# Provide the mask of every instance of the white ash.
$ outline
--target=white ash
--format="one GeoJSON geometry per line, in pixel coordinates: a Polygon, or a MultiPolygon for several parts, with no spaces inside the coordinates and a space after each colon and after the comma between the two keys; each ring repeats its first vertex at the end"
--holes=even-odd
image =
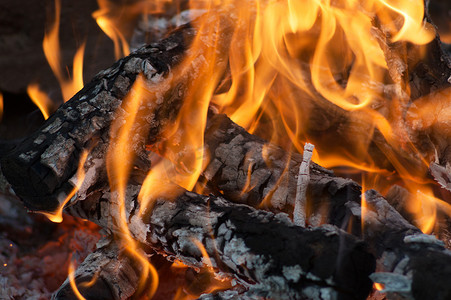
{"type": "Polygon", "coordinates": [[[301,277],[301,275],[305,275],[305,273],[299,265],[294,265],[296,266],[283,266],[283,268],[282,272],[284,277],[293,282],[298,282],[301,277]]]}
{"type": "Polygon", "coordinates": [[[384,288],[380,291],[383,293],[397,293],[401,295],[407,299],[414,299],[411,293],[412,291],[411,283],[412,285],[412,280],[406,276],[398,274],[385,272],[378,272],[370,275],[370,279],[374,282],[376,282],[384,285],[384,288]]]}
{"type": "Polygon", "coordinates": [[[34,141],[35,144],[39,145],[43,142],[45,141],[46,137],[44,134],[40,134],[34,141]]]}
{"type": "Polygon", "coordinates": [[[420,243],[437,245],[443,247],[445,246],[445,243],[442,241],[437,239],[434,235],[422,234],[417,234],[413,235],[409,235],[404,237],[403,241],[406,243],[420,243]]]}
{"type": "Polygon", "coordinates": [[[310,166],[312,155],[313,155],[314,145],[307,142],[304,146],[303,158],[299,168],[299,172],[297,180],[296,193],[295,203],[293,215],[293,220],[296,225],[301,226],[306,226],[306,195],[307,189],[310,179],[310,166]]]}
{"type": "Polygon", "coordinates": [[[41,156],[41,161],[53,170],[57,176],[62,177],[65,169],[66,171],[66,166],[75,148],[74,146],[75,142],[74,140],[64,138],[62,135],[58,134],[55,139],[53,143],[49,146],[41,156]]]}

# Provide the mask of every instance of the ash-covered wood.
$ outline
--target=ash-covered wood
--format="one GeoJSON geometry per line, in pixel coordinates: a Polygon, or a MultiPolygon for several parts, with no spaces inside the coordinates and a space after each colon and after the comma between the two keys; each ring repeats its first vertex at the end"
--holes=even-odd
{"type": "Polygon", "coordinates": [[[392,208],[384,198],[374,190],[370,190],[365,193],[366,210],[361,208],[356,202],[348,202],[345,206],[356,219],[355,231],[360,230],[363,218],[363,231],[364,239],[375,252],[378,258],[376,272],[370,276],[373,281],[384,284],[388,299],[418,299],[449,299],[451,295],[451,252],[444,247],[444,243],[431,235],[422,234],[421,231],[403,219],[396,210],[392,208]]]}
{"type": "MultiPolygon", "coordinates": [[[[423,269],[428,264],[432,269],[439,268],[441,263],[451,263],[451,254],[445,248],[443,243],[432,236],[423,235],[420,230],[409,223],[381,196],[373,191],[365,192],[366,212],[362,218],[361,187],[354,181],[333,176],[331,172],[313,163],[311,163],[310,180],[308,188],[307,217],[308,223],[316,226],[322,223],[333,224],[350,231],[357,236],[361,236],[369,245],[371,250],[377,258],[377,272],[382,272],[386,275],[376,273],[372,278],[384,283],[389,281],[400,283],[398,291],[390,285],[391,289],[386,289],[392,294],[415,297],[426,295],[431,299],[445,299],[449,292],[451,274],[442,274],[451,271],[442,267],[440,274],[441,279],[434,290],[424,283],[423,278],[429,272],[423,269]],[[362,233],[362,219],[364,223],[362,233]],[[444,288],[437,288],[442,284],[444,288]]],[[[223,115],[217,115],[211,118],[206,136],[206,142],[209,146],[212,160],[204,173],[212,189],[235,201],[257,205],[266,199],[275,209],[288,211],[293,209],[297,182],[296,178],[302,159],[301,155],[287,153],[279,147],[269,145],[264,141],[250,134],[223,115]],[[253,172],[246,172],[250,168],[253,172]]]]}
{"type": "MultiPolygon", "coordinates": [[[[216,192],[235,202],[244,203],[254,206],[262,205],[291,213],[296,199],[297,181],[300,166],[303,160],[301,155],[297,153],[289,153],[281,148],[247,132],[224,115],[212,115],[208,121],[205,136],[205,142],[208,147],[210,161],[202,175],[211,189],[216,192]]],[[[335,210],[334,206],[340,206],[350,199],[360,199],[360,187],[351,180],[333,176],[333,172],[322,167],[312,162],[310,166],[310,179],[307,190],[307,224],[317,223],[312,212],[320,209],[323,205],[327,205],[326,210],[330,212],[328,219],[333,220],[340,217],[335,210]]]]}
{"type": "MultiPolygon", "coordinates": [[[[368,277],[374,270],[374,257],[367,252],[364,244],[354,237],[333,226],[325,226],[313,229],[305,229],[294,225],[286,214],[275,214],[254,209],[246,205],[232,203],[222,198],[213,196],[203,196],[174,187],[170,195],[160,196],[154,203],[153,207],[140,217],[137,197],[140,187],[129,185],[126,200],[126,211],[129,228],[135,239],[172,259],[178,259],[188,266],[199,268],[209,264],[200,251],[198,241],[205,248],[211,260],[211,264],[220,276],[233,277],[240,284],[259,296],[280,299],[331,299],[343,297],[343,299],[364,299],[372,287],[368,277]]],[[[105,228],[118,232],[118,205],[117,193],[97,193],[84,201],[80,201],[68,209],[70,213],[93,221],[105,228]]]]}
{"type": "MultiPolygon", "coordinates": [[[[58,194],[62,194],[63,199],[73,188],[69,180],[76,172],[82,149],[95,146],[90,156],[95,160],[96,154],[101,155],[105,154],[108,142],[109,128],[116,111],[135,80],[138,74],[142,73],[148,78],[149,82],[158,81],[167,74],[170,69],[180,62],[187,47],[195,32],[192,28],[183,27],[162,42],[144,47],[129,56],[118,61],[110,68],[100,73],[69,101],[60,107],[44,124],[41,129],[30,136],[1,160],[2,171],[15,191],[19,195],[29,209],[49,211],[55,210],[59,204],[58,194]]],[[[161,110],[160,119],[170,118],[169,110],[161,110]]],[[[169,103],[174,105],[173,110],[177,109],[177,104],[169,103]]]]}
{"type": "MultiPolygon", "coordinates": [[[[187,50],[193,38],[207,33],[187,25],[180,27],[161,42],[145,46],[117,62],[110,68],[101,72],[70,100],[60,107],[44,124],[41,128],[22,142],[1,159],[1,166],[4,174],[16,193],[30,210],[53,211],[58,207],[74,187],[75,175],[83,149],[90,151],[85,165],[88,169],[84,187],[88,188],[106,177],[105,166],[105,157],[110,140],[112,119],[116,119],[118,125],[127,114],[121,105],[139,74],[144,77],[147,92],[141,101],[141,107],[134,131],[142,133],[134,139],[134,151],[137,155],[136,163],[142,168],[148,168],[147,162],[142,160],[145,156],[145,143],[154,143],[158,138],[160,133],[174,120],[183,104],[184,96],[197,77],[204,76],[200,68],[210,63],[214,64],[217,74],[222,74],[228,61],[219,59],[214,62],[207,62],[203,54],[213,45],[205,44],[189,52],[189,59],[182,67],[177,68],[186,57],[187,50]],[[172,75],[177,71],[178,77],[172,75]]],[[[222,35],[217,45],[218,51],[226,53],[232,32],[223,29],[228,28],[230,21],[225,17],[221,19],[222,35]]],[[[79,195],[85,192],[81,186],[79,195]]]]}
{"type": "MultiPolygon", "coordinates": [[[[94,252],[87,256],[83,263],[77,269],[74,275],[74,281],[79,292],[87,299],[105,300],[118,299],[128,299],[136,293],[140,279],[140,268],[139,263],[133,260],[120,245],[119,243],[110,238],[104,238],[97,244],[97,248],[94,252]]],[[[70,283],[70,279],[68,278],[53,295],[52,299],[57,300],[75,300],[79,299],[75,293],[70,283]]]]}

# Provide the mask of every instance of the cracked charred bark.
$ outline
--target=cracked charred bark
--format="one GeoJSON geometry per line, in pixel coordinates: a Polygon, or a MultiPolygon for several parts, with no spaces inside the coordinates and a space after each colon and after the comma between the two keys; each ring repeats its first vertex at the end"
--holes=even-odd
{"type": "MultiPolygon", "coordinates": [[[[189,54],[189,61],[178,71],[180,77],[175,80],[172,75],[186,57],[188,48],[193,38],[207,33],[197,30],[189,25],[185,25],[172,32],[168,37],[160,42],[143,47],[117,62],[110,68],[101,72],[70,100],[61,106],[44,124],[41,128],[2,157],[1,162],[2,171],[14,190],[30,210],[54,211],[61,203],[73,188],[78,162],[84,149],[90,149],[87,162],[91,167],[87,175],[87,188],[106,178],[105,169],[105,156],[110,140],[112,119],[125,119],[126,112],[120,109],[124,98],[129,92],[138,75],[145,77],[149,94],[142,102],[139,124],[135,130],[144,134],[135,141],[134,150],[137,154],[137,162],[141,168],[149,167],[144,148],[147,143],[154,143],[166,126],[174,120],[183,103],[183,97],[196,77],[201,76],[200,67],[210,63],[203,56],[209,46],[203,45],[189,54]]],[[[221,53],[226,53],[232,31],[223,30],[220,42],[218,46],[221,53]]],[[[214,67],[218,74],[224,72],[227,62],[218,58],[214,67]]],[[[231,21],[224,17],[221,21],[222,29],[227,29],[231,21]]]]}
{"type": "MultiPolygon", "coordinates": [[[[246,205],[232,203],[220,197],[199,195],[174,186],[170,194],[158,197],[155,201],[152,208],[140,215],[137,197],[140,187],[128,185],[125,206],[130,230],[135,239],[156,251],[162,253],[172,259],[178,259],[188,266],[199,268],[205,266],[206,262],[196,241],[201,243],[210,257],[212,266],[220,276],[232,277],[240,284],[248,288],[250,293],[263,297],[285,299],[365,299],[372,285],[368,278],[369,274],[374,271],[374,257],[367,252],[363,243],[356,238],[333,226],[325,226],[309,229],[305,229],[294,225],[286,214],[278,214],[254,209],[246,205]]],[[[103,192],[95,192],[84,201],[80,201],[67,210],[70,214],[91,220],[113,232],[122,232],[117,226],[119,217],[117,193],[103,192]]]]}

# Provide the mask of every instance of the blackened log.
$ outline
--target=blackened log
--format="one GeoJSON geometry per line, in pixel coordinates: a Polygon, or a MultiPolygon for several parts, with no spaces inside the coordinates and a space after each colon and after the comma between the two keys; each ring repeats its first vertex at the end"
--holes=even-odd
{"type": "MultiPolygon", "coordinates": [[[[294,225],[286,215],[257,210],[246,205],[234,204],[217,196],[203,196],[174,187],[169,195],[161,195],[143,216],[139,215],[139,204],[137,200],[139,186],[128,185],[125,205],[128,225],[133,237],[141,243],[173,259],[178,259],[190,267],[201,268],[207,264],[207,260],[203,257],[196,241],[201,243],[210,257],[212,266],[220,276],[231,277],[257,295],[277,299],[319,299],[327,295],[334,299],[365,299],[372,287],[368,277],[374,270],[374,257],[366,252],[364,244],[354,237],[333,226],[325,226],[313,229],[305,229],[294,225]]],[[[91,220],[103,227],[115,232],[121,232],[118,227],[119,221],[117,193],[97,192],[66,210],[71,214],[91,220]]]]}
{"type": "MultiPolygon", "coordinates": [[[[449,299],[451,295],[451,252],[444,247],[444,243],[431,235],[422,234],[419,230],[411,225],[401,217],[397,211],[393,209],[383,197],[374,190],[365,191],[366,208],[362,214],[362,207],[355,202],[346,202],[346,207],[356,219],[359,228],[363,219],[363,233],[365,241],[370,244],[370,248],[375,250],[378,257],[376,271],[371,277],[373,281],[384,284],[388,299],[436,299],[449,299]]],[[[360,230],[354,227],[354,231],[360,230]]]]}
{"type": "MultiPolygon", "coordinates": [[[[202,174],[211,189],[228,199],[240,203],[245,203],[252,206],[264,205],[270,209],[275,208],[280,211],[291,212],[296,197],[297,179],[303,155],[296,153],[289,153],[277,146],[269,143],[259,137],[250,134],[243,128],[234,123],[226,115],[212,115],[208,120],[205,135],[205,141],[211,160],[202,174]]],[[[342,206],[346,201],[353,199],[359,199],[361,194],[359,186],[351,180],[333,176],[333,172],[322,167],[312,162],[310,166],[310,180],[308,188],[307,206],[321,207],[322,204],[342,206]]],[[[333,207],[328,206],[331,210],[329,219],[333,219],[336,212],[333,207]]]]}
{"type": "MultiPolygon", "coordinates": [[[[88,182],[79,190],[79,196],[84,192],[83,188],[89,188],[106,177],[105,166],[105,158],[111,136],[111,123],[114,118],[119,125],[121,119],[125,119],[127,113],[120,109],[125,98],[139,74],[143,75],[148,93],[141,101],[141,108],[134,130],[143,134],[134,138],[134,150],[139,168],[149,168],[145,152],[145,145],[156,141],[161,133],[176,117],[183,103],[183,99],[196,78],[203,76],[202,68],[211,63],[217,74],[222,74],[226,68],[227,60],[218,55],[217,60],[210,62],[206,61],[205,54],[212,45],[205,43],[198,48],[187,51],[194,37],[198,35],[199,39],[220,27],[222,36],[214,46],[219,53],[226,55],[233,30],[229,30],[231,22],[226,15],[219,20],[220,24],[204,25],[202,30],[190,25],[181,26],[162,41],[141,48],[117,62],[110,68],[101,72],[71,99],[59,108],[43,125],[40,129],[20,143],[17,147],[2,158],[0,164],[4,175],[29,210],[54,211],[73,189],[78,164],[83,150],[90,150],[85,164],[88,182]],[[187,56],[189,60],[181,64],[187,56]],[[179,73],[174,77],[175,69],[179,73]]],[[[212,22],[219,21],[213,18],[212,22]]]]}
{"type": "MultiPolygon", "coordinates": [[[[308,223],[315,226],[324,223],[332,224],[351,231],[355,236],[360,236],[368,243],[371,250],[377,258],[377,272],[373,278],[390,286],[391,298],[395,295],[411,296],[415,299],[423,299],[425,295],[432,299],[447,299],[451,291],[451,273],[451,269],[439,267],[443,264],[451,264],[451,254],[445,248],[443,243],[432,236],[423,235],[420,230],[409,223],[381,196],[372,190],[365,193],[366,211],[362,219],[361,187],[354,181],[333,176],[332,172],[312,163],[311,168],[306,211],[308,223]],[[425,281],[426,276],[431,276],[438,282],[432,290],[425,281]],[[424,269],[428,264],[432,270],[440,269],[439,275],[425,275],[430,272],[424,269]],[[390,285],[388,281],[403,283],[398,290],[390,285]]],[[[204,173],[211,190],[224,195],[227,199],[259,206],[266,199],[269,209],[292,211],[296,192],[297,176],[302,159],[300,154],[286,152],[282,149],[273,145],[269,145],[261,139],[248,133],[223,115],[216,115],[209,120],[206,141],[212,158],[204,173]]]]}
{"type": "MultiPolygon", "coordinates": [[[[139,263],[131,258],[120,244],[111,238],[105,238],[98,243],[97,248],[94,252],[87,256],[83,263],[77,269],[74,274],[74,282],[78,290],[85,299],[94,300],[128,299],[133,296],[138,288],[140,276],[139,270],[141,270],[139,263]]],[[[75,300],[79,299],[75,293],[70,283],[70,279],[68,278],[53,295],[52,299],[57,300],[75,300]]]]}
{"type": "MultiPolygon", "coordinates": [[[[170,69],[180,62],[187,47],[195,32],[192,28],[184,27],[159,43],[145,47],[115,63],[112,67],[100,73],[70,100],[60,107],[44,124],[40,129],[29,137],[1,160],[2,170],[8,181],[30,210],[54,211],[59,205],[57,195],[61,193],[66,196],[74,187],[68,181],[76,172],[82,149],[88,148],[93,140],[99,140],[93,152],[101,153],[106,151],[110,124],[118,107],[129,90],[136,78],[137,74],[142,73],[151,80],[167,74],[170,69]]],[[[162,110],[161,117],[170,118],[167,110],[162,110]]]]}

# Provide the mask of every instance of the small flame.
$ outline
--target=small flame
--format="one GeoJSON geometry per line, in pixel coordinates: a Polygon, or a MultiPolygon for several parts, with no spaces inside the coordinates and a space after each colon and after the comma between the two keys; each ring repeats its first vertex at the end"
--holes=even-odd
{"type": "Polygon", "coordinates": [[[81,155],[77,172],[76,177],[77,182],[75,186],[70,193],[66,196],[65,200],[61,203],[59,207],[56,211],[52,213],[48,213],[42,212],[50,221],[57,223],[61,223],[63,219],[62,213],[65,206],[76,194],[77,192],[80,188],[83,183],[85,176],[84,165],[88,156],[89,152],[85,149],[81,155]]]}
{"type": "Polygon", "coordinates": [[[3,116],[4,108],[4,104],[3,95],[0,91],[0,123],[1,121],[3,116]]]}
{"type": "Polygon", "coordinates": [[[114,45],[115,58],[118,59],[131,53],[128,41],[132,32],[130,24],[133,24],[136,20],[140,16],[146,19],[149,13],[153,13],[162,12],[165,4],[173,1],[171,0],[134,1],[129,3],[106,0],[97,0],[99,9],[92,14],[92,16],[103,32],[113,41],[114,45]]]}
{"type": "Polygon", "coordinates": [[[200,241],[196,239],[192,239],[192,241],[197,247],[200,251],[202,255],[203,260],[202,260],[204,265],[205,264],[210,271],[210,272],[214,273],[214,271],[212,263],[210,257],[207,252],[204,246],[200,241]]]}
{"type": "Polygon", "coordinates": [[[184,264],[184,263],[179,260],[175,260],[171,266],[171,268],[181,269],[186,268],[188,268],[188,266],[184,264]]]}
{"type": "Polygon", "coordinates": [[[84,298],[83,296],[78,289],[78,288],[75,281],[75,275],[74,277],[75,271],[75,264],[73,260],[71,259],[69,264],[68,275],[70,283],[70,285],[74,293],[78,300],[86,300],[85,296],[84,298]]]}
{"type": "Polygon", "coordinates": [[[375,282],[373,285],[373,288],[378,291],[382,291],[384,289],[384,285],[380,283],[375,282]]]}
{"type": "Polygon", "coordinates": [[[43,42],[43,48],[45,56],[48,62],[60,85],[64,101],[68,101],[76,92],[83,88],[83,59],[85,47],[85,42],[80,46],[76,52],[73,63],[73,69],[72,80],[65,75],[61,65],[61,54],[59,40],[60,12],[61,14],[61,0],[55,0],[55,17],[49,31],[45,34],[43,42]]]}
{"type": "Polygon", "coordinates": [[[192,241],[197,247],[200,251],[202,255],[202,262],[206,267],[211,278],[209,283],[203,293],[212,293],[218,290],[226,289],[231,287],[229,278],[220,278],[215,272],[210,256],[209,256],[205,247],[199,240],[193,238],[192,241]]]}
{"type": "Polygon", "coordinates": [[[101,15],[93,14],[94,18],[95,18],[98,25],[102,30],[114,43],[115,54],[115,58],[118,59],[129,54],[130,52],[128,43],[123,35],[112,23],[107,17],[101,15]]]}
{"type": "Polygon", "coordinates": [[[49,117],[51,113],[52,101],[48,96],[46,93],[41,90],[40,89],[38,84],[29,84],[27,88],[27,93],[33,102],[39,109],[44,117],[46,121],[49,117]]]}

